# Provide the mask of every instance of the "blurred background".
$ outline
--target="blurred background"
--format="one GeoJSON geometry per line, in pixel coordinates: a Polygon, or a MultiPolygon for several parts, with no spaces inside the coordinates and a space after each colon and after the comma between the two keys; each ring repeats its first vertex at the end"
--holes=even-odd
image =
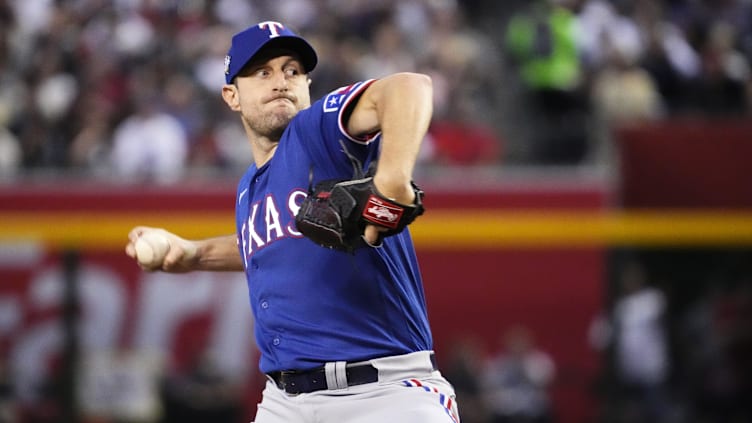
{"type": "Polygon", "coordinates": [[[319,98],[339,86],[400,71],[427,72],[434,83],[434,117],[414,177],[425,188],[428,213],[411,226],[419,252],[438,359],[445,375],[455,384],[464,422],[750,422],[752,418],[752,182],[749,172],[752,155],[752,1],[746,0],[215,0],[0,0],[0,422],[246,422],[252,419],[265,377],[259,375],[244,275],[198,273],[179,276],[143,273],[122,253],[128,231],[136,223],[164,227],[190,238],[232,233],[235,182],[252,160],[240,123],[221,101],[224,61],[231,34],[261,20],[280,20],[308,39],[319,52],[319,64],[312,76],[312,97],[319,98]]]}

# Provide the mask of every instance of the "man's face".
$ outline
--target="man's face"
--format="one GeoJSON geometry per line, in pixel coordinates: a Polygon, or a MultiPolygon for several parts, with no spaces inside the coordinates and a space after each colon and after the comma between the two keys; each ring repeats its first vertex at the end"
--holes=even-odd
{"type": "Polygon", "coordinates": [[[309,79],[301,63],[293,53],[287,51],[271,50],[263,53],[250,62],[238,75],[235,80],[237,91],[239,109],[245,122],[256,134],[278,140],[293,117],[300,111],[310,106],[309,79]]]}

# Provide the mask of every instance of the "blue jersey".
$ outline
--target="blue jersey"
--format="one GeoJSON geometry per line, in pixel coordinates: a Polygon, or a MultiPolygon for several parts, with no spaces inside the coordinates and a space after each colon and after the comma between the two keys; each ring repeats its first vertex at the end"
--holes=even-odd
{"type": "Polygon", "coordinates": [[[243,259],[255,321],[256,343],[261,352],[260,367],[264,373],[282,370],[305,370],[333,361],[358,361],[431,349],[432,343],[420,273],[409,231],[386,238],[380,248],[360,248],[353,254],[332,250],[317,245],[296,231],[294,217],[307,193],[312,170],[313,183],[332,178],[348,179],[353,177],[353,167],[341,143],[366,166],[377,157],[380,140],[378,134],[368,139],[357,139],[347,134],[344,123],[347,111],[372,81],[365,81],[333,91],[296,116],[285,131],[271,160],[259,168],[252,164],[239,182],[236,200],[236,220],[240,253],[243,259]]]}

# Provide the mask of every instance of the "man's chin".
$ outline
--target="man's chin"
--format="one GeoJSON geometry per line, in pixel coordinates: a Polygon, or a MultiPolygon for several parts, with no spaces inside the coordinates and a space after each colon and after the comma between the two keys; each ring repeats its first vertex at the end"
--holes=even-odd
{"type": "Polygon", "coordinates": [[[294,115],[285,118],[275,119],[275,124],[270,127],[270,138],[275,139],[280,139],[282,135],[289,125],[294,115]]]}
{"type": "Polygon", "coordinates": [[[253,124],[253,120],[248,120],[249,126],[258,134],[273,140],[279,140],[293,118],[298,113],[288,110],[267,114],[262,120],[256,120],[257,124],[253,124]]]}

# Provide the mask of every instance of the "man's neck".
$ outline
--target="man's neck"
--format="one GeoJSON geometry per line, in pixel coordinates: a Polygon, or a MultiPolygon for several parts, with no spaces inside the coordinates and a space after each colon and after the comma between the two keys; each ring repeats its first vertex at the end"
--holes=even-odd
{"type": "Polygon", "coordinates": [[[268,162],[273,156],[276,149],[279,144],[279,140],[272,140],[262,137],[253,137],[250,141],[252,151],[255,164],[259,168],[268,162]]]}

